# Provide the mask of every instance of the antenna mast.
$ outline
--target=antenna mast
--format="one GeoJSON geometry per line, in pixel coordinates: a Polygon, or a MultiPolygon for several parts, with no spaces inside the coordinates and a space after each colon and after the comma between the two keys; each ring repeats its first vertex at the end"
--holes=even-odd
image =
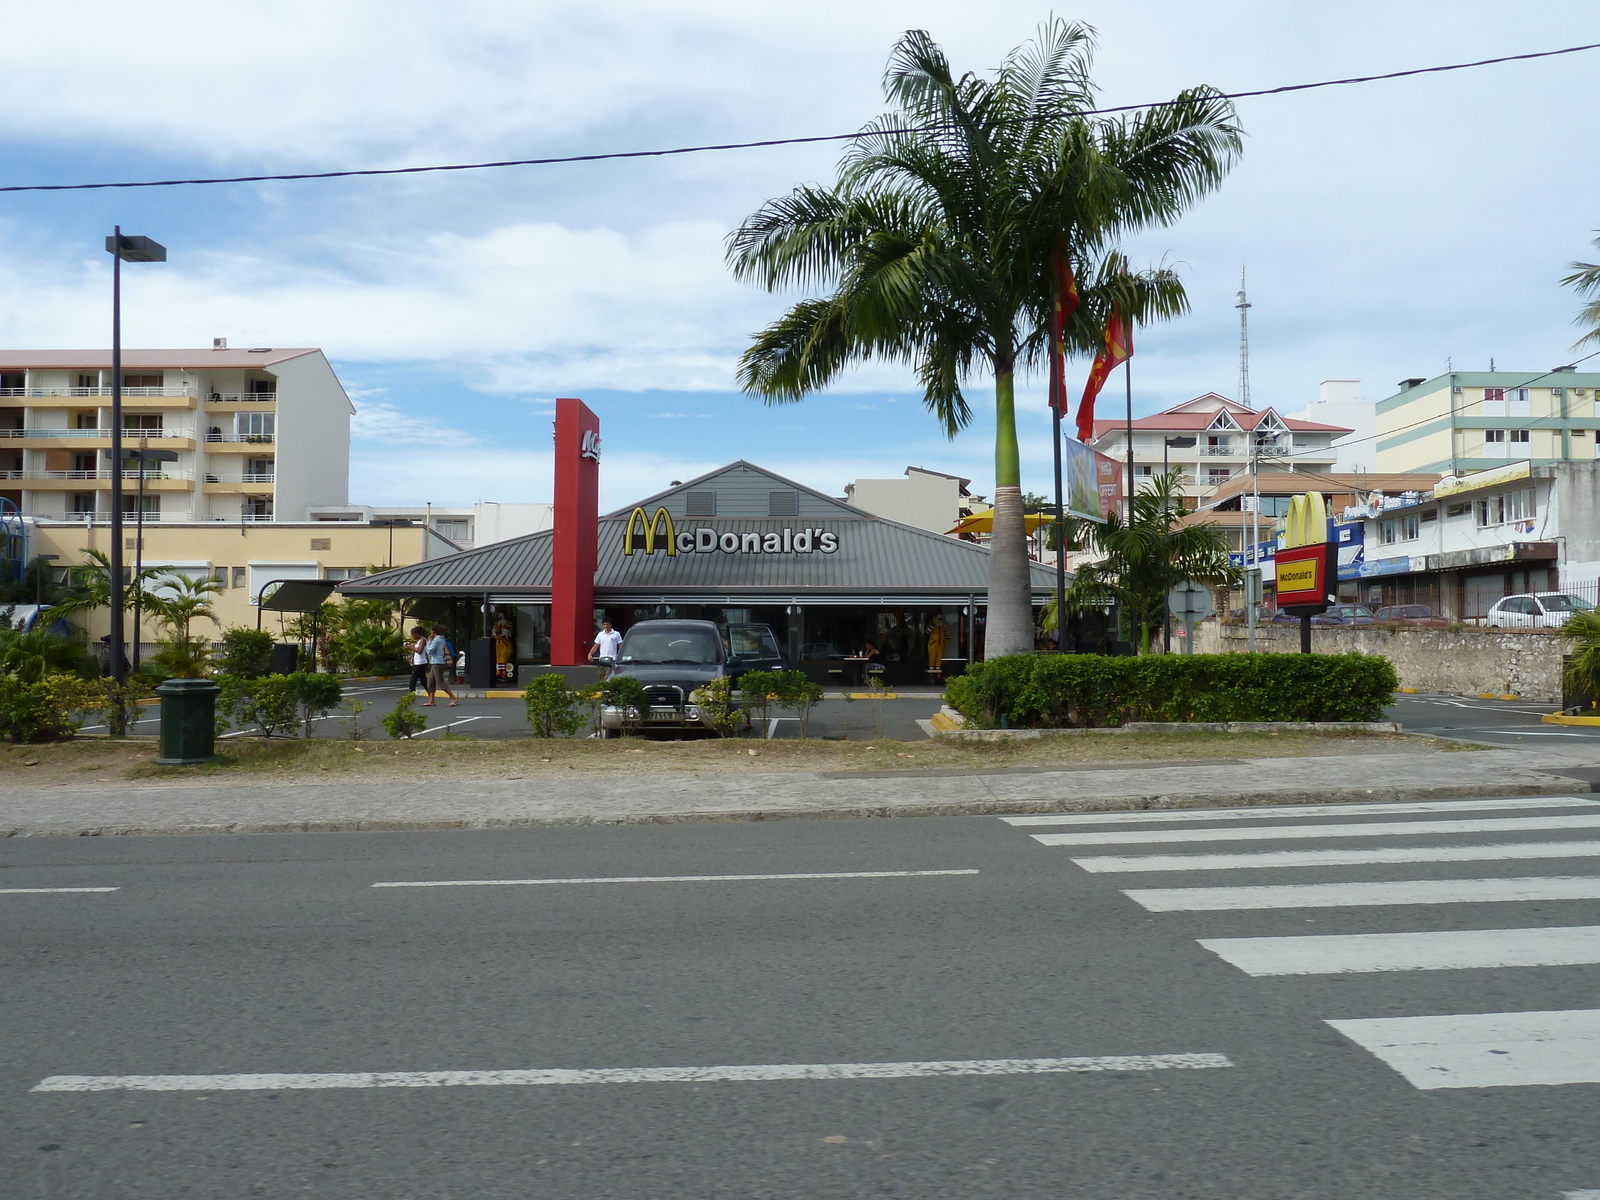
{"type": "Polygon", "coordinates": [[[1240,336],[1238,401],[1247,408],[1251,407],[1249,377],[1248,310],[1251,306],[1246,297],[1245,282],[1245,269],[1242,264],[1240,289],[1237,294],[1236,307],[1240,314],[1240,336]]]}

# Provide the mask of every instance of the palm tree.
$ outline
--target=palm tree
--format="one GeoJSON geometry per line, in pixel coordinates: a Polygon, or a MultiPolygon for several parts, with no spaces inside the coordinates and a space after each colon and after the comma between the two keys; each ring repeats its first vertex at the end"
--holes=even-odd
{"type": "MultiPolygon", "coordinates": [[[[1575,322],[1586,327],[1586,332],[1576,345],[1580,347],[1589,343],[1600,343],[1600,264],[1575,261],[1568,265],[1574,269],[1574,273],[1563,278],[1561,284],[1571,287],[1581,296],[1590,298],[1588,303],[1582,308],[1575,322]]],[[[1600,236],[1592,242],[1596,249],[1600,249],[1600,236]]]]}
{"type": "Polygon", "coordinates": [[[1032,650],[1032,614],[1014,407],[1015,372],[1046,362],[1056,255],[1068,258],[1083,301],[1065,333],[1070,351],[1094,353],[1111,307],[1139,324],[1180,315],[1188,305],[1177,275],[1165,267],[1132,274],[1113,242],[1132,230],[1173,221],[1192,202],[1218,185],[1240,151],[1240,133],[1231,104],[1211,88],[1196,88],[1134,116],[1093,116],[1094,89],[1089,76],[1093,30],[1054,19],[1007,58],[992,80],[954,75],[942,51],[924,31],[910,30],[895,47],[884,83],[893,112],[869,124],[846,152],[835,187],[804,186],[761,207],[729,239],[728,258],[736,276],[772,290],[790,286],[831,289],[831,294],[802,300],[756,337],[740,362],[740,386],[770,403],[794,402],[824,387],[849,366],[876,357],[914,366],[928,407],[951,438],[973,420],[962,382],[987,371],[995,380],[995,516],[991,546],[986,655],[1032,650]]]}
{"type": "Polygon", "coordinates": [[[95,659],[79,641],[41,629],[25,632],[4,628],[0,630],[0,673],[10,673],[23,683],[35,683],[47,676],[61,674],[90,679],[97,674],[95,659]]]}
{"type": "MultiPolygon", "coordinates": [[[[110,606],[110,590],[111,568],[109,559],[103,551],[91,549],[86,552],[89,562],[68,569],[68,581],[63,598],[45,611],[44,619],[52,622],[110,606]]],[[[151,567],[142,570],[128,582],[124,589],[124,603],[130,609],[137,603],[144,611],[156,612],[160,601],[150,590],[156,578],[165,572],[167,568],[151,567]]]]}
{"type": "MultiPolygon", "coordinates": [[[[1073,543],[1101,554],[1098,560],[1078,566],[1065,598],[1069,613],[1117,604],[1132,629],[1141,653],[1149,653],[1152,634],[1162,626],[1168,592],[1186,580],[1216,585],[1234,582],[1240,571],[1230,564],[1226,534],[1211,523],[1179,524],[1185,513],[1179,472],[1175,470],[1153,478],[1132,500],[1128,521],[1114,513],[1104,522],[1070,521],[1068,535],[1073,543]]],[[[1041,622],[1047,630],[1057,626],[1054,600],[1046,606],[1041,622]]]]}
{"type": "Polygon", "coordinates": [[[208,578],[197,578],[177,572],[163,574],[153,585],[160,588],[161,592],[147,591],[145,605],[154,617],[183,639],[188,641],[192,623],[196,620],[208,620],[219,626],[212,607],[215,596],[221,591],[221,584],[208,578]]]}

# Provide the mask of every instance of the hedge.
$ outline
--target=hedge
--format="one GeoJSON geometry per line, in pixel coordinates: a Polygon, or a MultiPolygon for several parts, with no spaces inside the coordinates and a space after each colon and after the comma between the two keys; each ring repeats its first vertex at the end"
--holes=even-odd
{"type": "Polygon", "coordinates": [[[1392,664],[1386,658],[1357,654],[1333,655],[1264,654],[1108,656],[1073,654],[1029,654],[1004,657],[973,665],[948,685],[945,698],[975,728],[996,728],[1003,713],[1015,728],[1090,727],[1119,725],[1129,721],[1183,722],[1272,721],[1360,722],[1381,720],[1399,683],[1392,664]]]}

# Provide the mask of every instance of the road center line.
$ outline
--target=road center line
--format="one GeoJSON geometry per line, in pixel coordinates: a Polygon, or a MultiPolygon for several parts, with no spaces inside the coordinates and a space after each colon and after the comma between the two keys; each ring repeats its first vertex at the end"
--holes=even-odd
{"type": "Polygon", "coordinates": [[[1594,808],[1600,801],[1572,796],[1512,798],[1499,800],[1454,800],[1430,802],[1248,807],[1228,809],[1194,809],[1027,815],[1000,817],[1003,822],[1014,826],[1042,826],[1123,823],[1172,823],[1205,821],[1412,814],[1576,807],[1594,808]]]}
{"type": "Polygon", "coordinates": [[[0,888],[0,894],[64,894],[87,893],[105,893],[121,890],[117,887],[70,887],[66,888],[0,888]]]}
{"type": "Polygon", "coordinates": [[[793,1064],[581,1069],[373,1072],[362,1073],[86,1076],[60,1075],[47,1077],[31,1089],[35,1092],[142,1091],[274,1091],[312,1089],[570,1085],[612,1083],[688,1083],[762,1081],[881,1079],[951,1076],[989,1076],[1058,1073],[1083,1073],[1228,1068],[1234,1065],[1225,1055],[1202,1053],[1053,1058],[814,1064],[793,1064]]]}
{"type": "Polygon", "coordinates": [[[1252,826],[1239,828],[1102,831],[1030,835],[1043,845],[1076,846],[1141,843],[1354,838],[1512,832],[1600,828],[1600,814],[1577,815],[1396,822],[1351,823],[1332,825],[1252,826]]]}
{"type": "Polygon", "coordinates": [[[639,877],[538,878],[530,879],[417,881],[379,882],[370,885],[377,888],[560,885],[583,884],[714,882],[745,881],[925,877],[940,876],[970,876],[979,874],[978,868],[944,870],[806,873],[792,873],[639,877]]]}

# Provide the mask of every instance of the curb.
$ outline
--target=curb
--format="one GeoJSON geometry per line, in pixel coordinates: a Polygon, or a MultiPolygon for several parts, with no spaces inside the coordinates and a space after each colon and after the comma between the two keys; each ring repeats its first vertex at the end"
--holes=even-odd
{"type": "Polygon", "coordinates": [[[465,830],[507,830],[552,827],[754,822],[763,821],[1039,814],[1069,812],[1165,811],[1198,808],[1238,808],[1349,803],[1374,803],[1461,798],[1587,794],[1593,790],[1590,783],[1542,771],[1549,783],[1435,785],[1416,787],[1349,788],[1251,793],[1153,793],[1102,803],[1041,799],[978,801],[944,804],[732,810],[724,812],[682,812],[598,817],[594,816],[506,818],[475,820],[363,820],[174,825],[170,826],[101,826],[80,828],[16,827],[0,829],[0,837],[139,836],[367,832],[415,832],[465,830]]]}
{"type": "Polygon", "coordinates": [[[1241,733],[1286,732],[1402,734],[1404,730],[1400,722],[1130,722],[1123,725],[1091,728],[983,729],[941,728],[935,718],[931,723],[936,731],[931,736],[940,739],[994,741],[1062,736],[1083,736],[1149,733],[1164,734],[1200,732],[1241,733]]]}

